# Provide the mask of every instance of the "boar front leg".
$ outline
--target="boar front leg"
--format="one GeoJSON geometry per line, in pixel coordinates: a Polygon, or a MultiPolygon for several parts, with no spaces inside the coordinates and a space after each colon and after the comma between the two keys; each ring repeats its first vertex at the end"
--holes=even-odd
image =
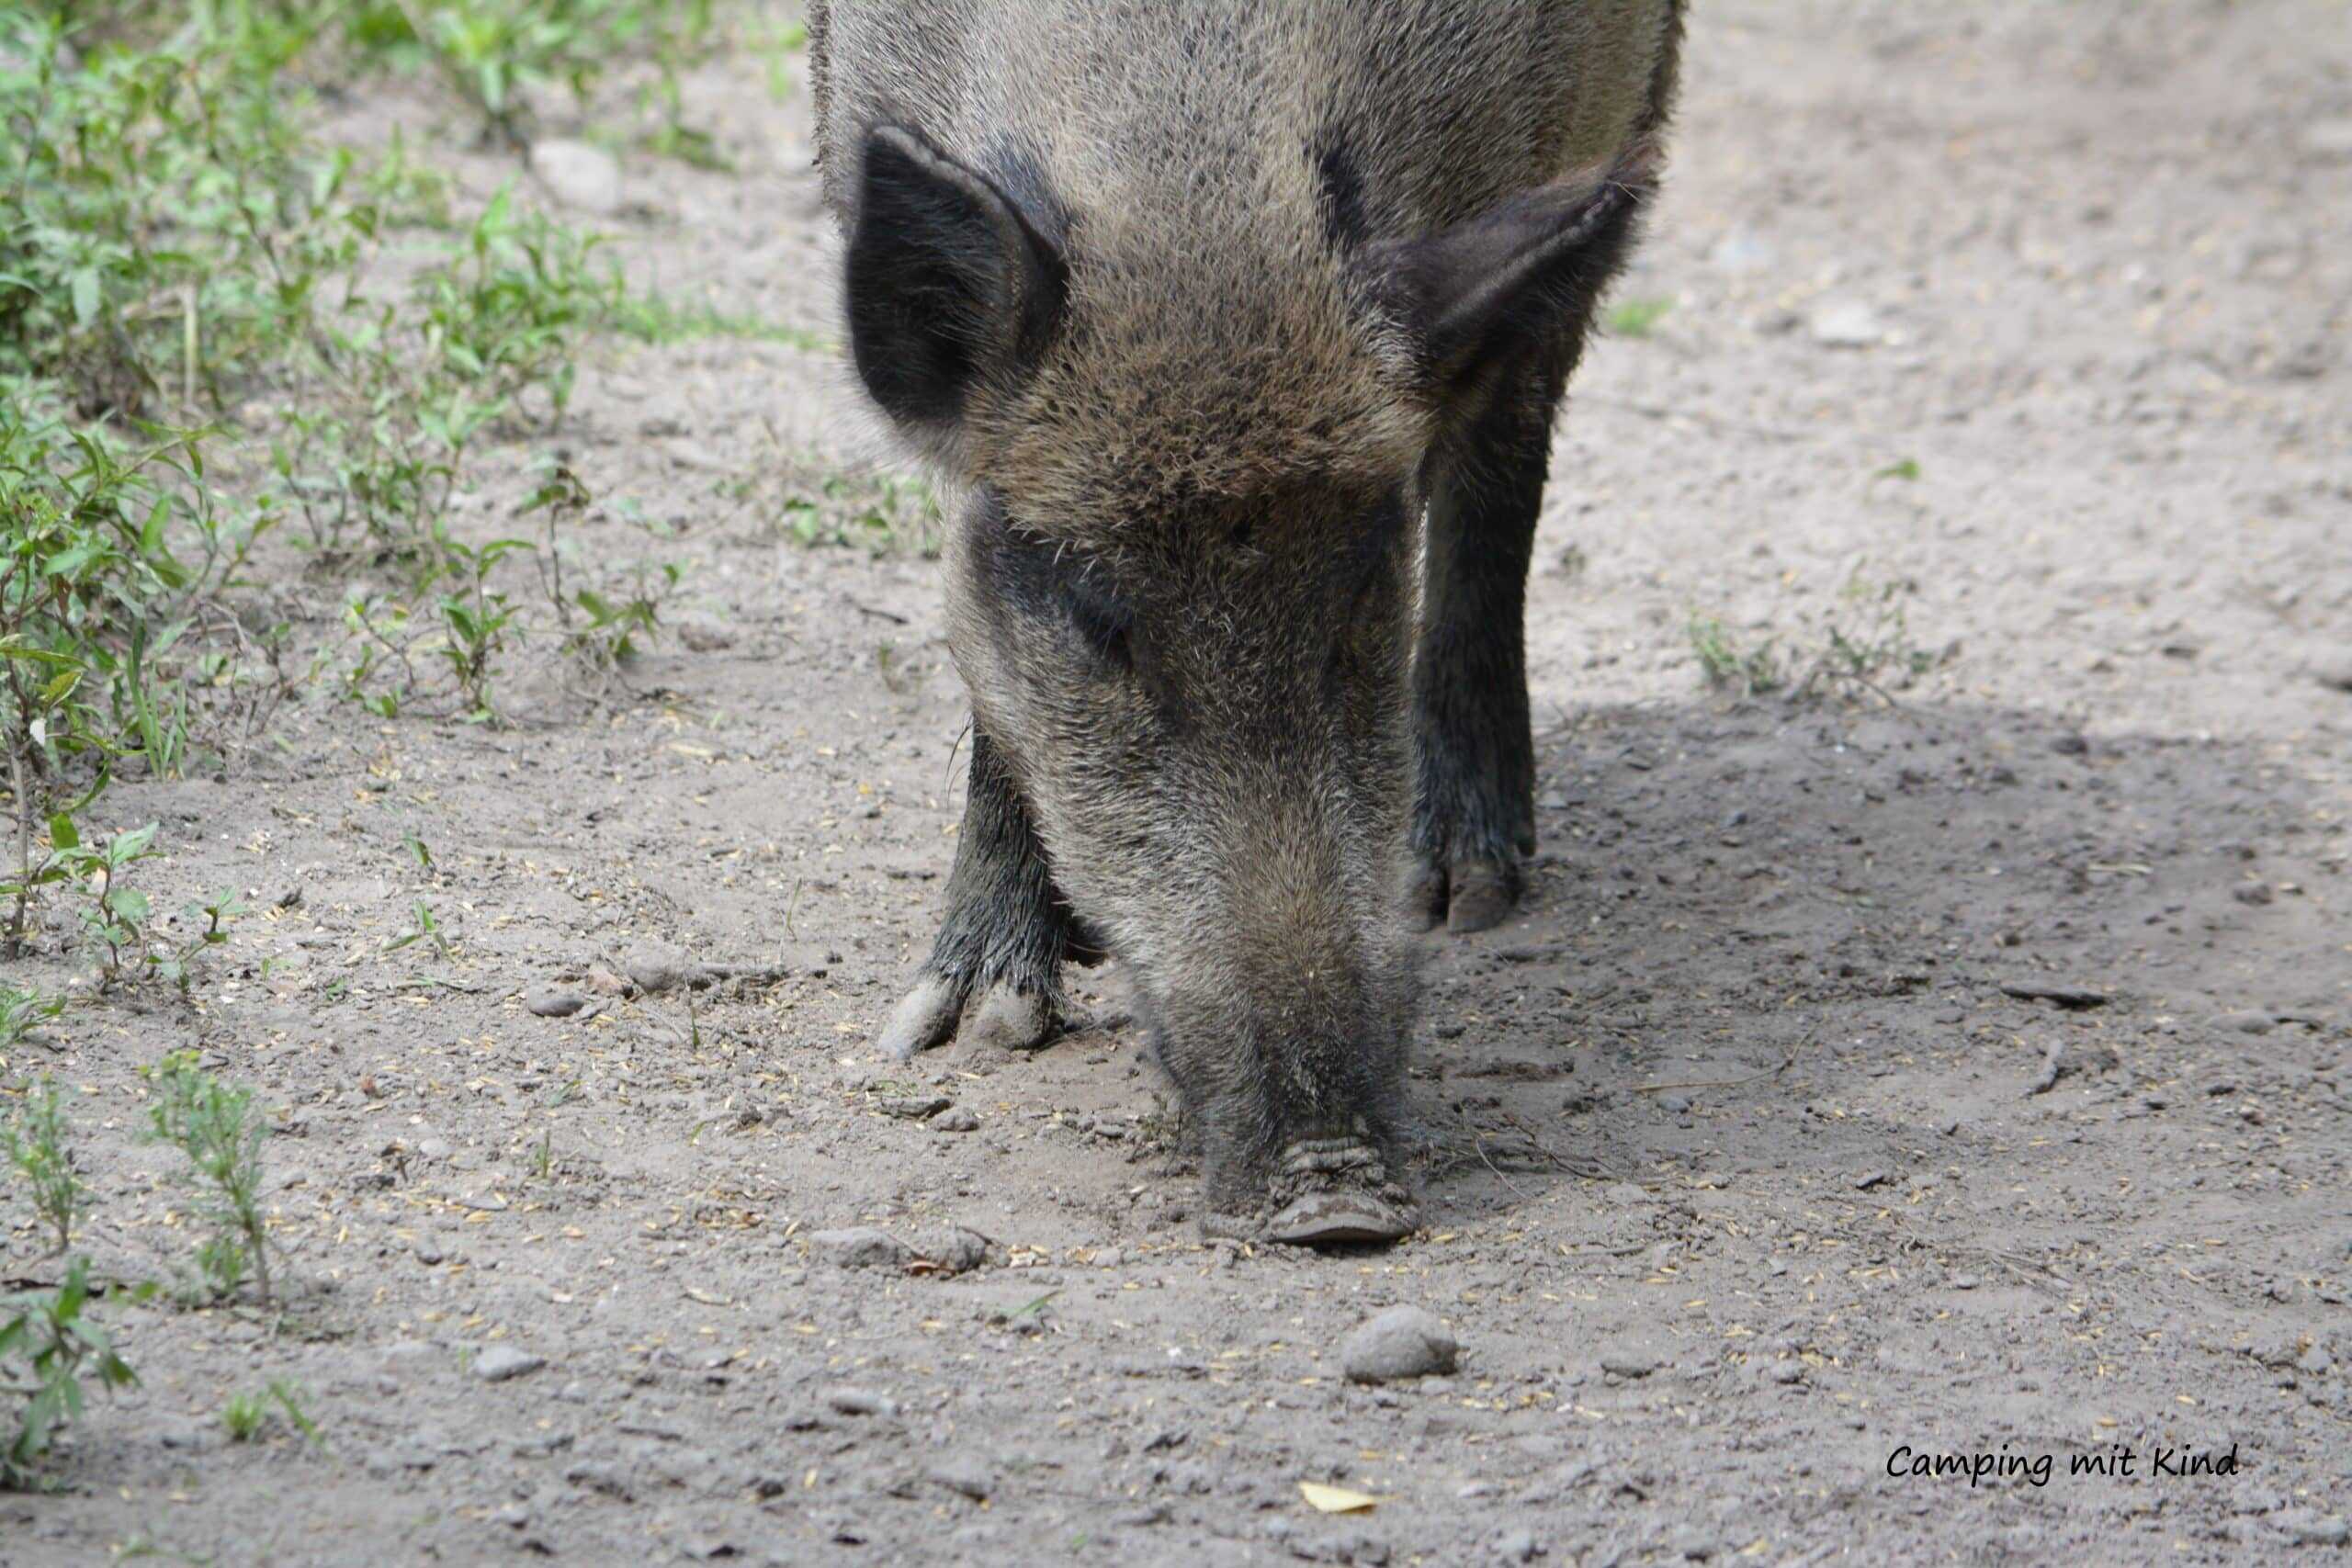
{"type": "Polygon", "coordinates": [[[881,1033],[878,1048],[891,1059],[904,1061],[956,1035],[1019,1051],[1046,1044],[1066,1022],[1059,968],[1075,945],[1071,920],[1052,885],[1050,871],[1017,786],[985,730],[974,724],[968,791],[955,865],[948,884],[946,914],[929,959],[881,1033]]]}
{"type": "Polygon", "coordinates": [[[1539,364],[1521,372],[1495,394],[1484,413],[1432,460],[1428,522],[1423,615],[1416,663],[1418,791],[1413,843],[1417,867],[1413,908],[1429,925],[1443,921],[1454,933],[1487,930],[1510,913],[1522,891],[1521,858],[1534,852],[1533,758],[1525,672],[1523,615],[1526,580],[1549,457],[1552,422],[1566,378],[1565,367],[1539,364]]]}

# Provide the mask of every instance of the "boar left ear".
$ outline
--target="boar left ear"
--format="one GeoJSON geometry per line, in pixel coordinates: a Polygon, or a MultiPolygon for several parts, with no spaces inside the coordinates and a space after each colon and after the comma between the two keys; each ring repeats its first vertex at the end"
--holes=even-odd
{"type": "Polygon", "coordinates": [[[1639,209],[1654,185],[1651,155],[1641,149],[1623,157],[1605,174],[1544,186],[1506,199],[1483,213],[1426,237],[1375,246],[1364,256],[1376,293],[1406,321],[1430,389],[1442,396],[1475,381],[1484,369],[1529,342],[1542,342],[1557,323],[1591,305],[1628,251],[1639,209]]]}
{"type": "Polygon", "coordinates": [[[983,176],[935,151],[904,129],[885,125],[865,140],[854,227],[847,247],[846,303],[854,361],[865,386],[888,415],[913,423],[944,423],[959,415],[974,385],[1016,367],[1044,343],[1061,310],[1067,271],[1060,257],[1001,191],[983,176]]]}

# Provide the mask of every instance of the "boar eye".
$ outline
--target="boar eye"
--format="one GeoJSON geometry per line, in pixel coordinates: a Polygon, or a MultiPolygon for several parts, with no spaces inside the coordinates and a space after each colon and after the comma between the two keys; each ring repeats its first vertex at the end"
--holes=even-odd
{"type": "Polygon", "coordinates": [[[1098,661],[1125,671],[1133,669],[1132,613],[1102,587],[1087,560],[1063,547],[1012,525],[994,497],[983,496],[978,518],[980,547],[977,553],[997,595],[1032,617],[1063,621],[1098,661]]]}
{"type": "Polygon", "coordinates": [[[1134,662],[1130,637],[1132,618],[1127,610],[1079,584],[1065,589],[1061,598],[1069,620],[1081,639],[1098,658],[1123,670],[1132,670],[1134,662]]]}

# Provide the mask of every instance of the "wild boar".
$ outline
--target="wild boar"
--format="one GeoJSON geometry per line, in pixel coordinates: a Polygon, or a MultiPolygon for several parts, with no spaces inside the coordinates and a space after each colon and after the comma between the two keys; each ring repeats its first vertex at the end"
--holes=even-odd
{"type": "Polygon", "coordinates": [[[1657,177],[1681,34],[1681,0],[818,0],[811,21],[819,164],[845,238],[842,299],[855,373],[888,423],[962,497],[944,560],[951,647],[974,709],[968,800],[938,940],[878,1043],[899,1059],[961,1034],[1020,1048],[1044,1043],[1062,1022],[1064,962],[1099,949],[1123,964],[1156,1054],[1198,1132],[1215,1225],[1299,1243],[1393,1239],[1417,1223],[1404,1172],[1404,1081],[1415,998],[1413,920],[1475,932],[1511,911],[1533,843],[1532,756],[1523,666],[1523,589],[1556,412],[1600,294],[1627,254],[1657,177]]]}

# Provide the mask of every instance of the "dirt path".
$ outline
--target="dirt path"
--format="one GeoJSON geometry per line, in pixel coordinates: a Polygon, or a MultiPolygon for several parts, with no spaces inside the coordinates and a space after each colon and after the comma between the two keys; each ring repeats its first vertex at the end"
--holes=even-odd
{"type": "MultiPolygon", "coordinates": [[[[638,353],[585,375],[567,443],[583,478],[676,524],[687,592],[629,701],[593,712],[549,687],[503,733],[377,719],[318,700],[229,780],[120,789],[108,810],[167,825],[158,905],[232,881],[259,895],[202,999],[85,1009],[33,1063],[75,1086],[104,1198],[94,1246],[125,1272],[165,1272],[187,1247],[161,1153],[132,1143],[140,1062],[192,1044],[284,1111],[267,1152],[283,1267],[308,1282],[282,1336],[230,1313],[130,1313],[122,1337],[145,1382],[78,1432],[68,1495],[0,1498],[0,1564],[85,1562],[130,1549],[236,1562],[809,1561],[1049,1562],[2259,1562],[2341,1556],[2352,1476],[2352,30],[2330,3],[1908,6],[1739,1],[1699,8],[1670,192],[1623,299],[1673,301],[1647,333],[1596,345],[1560,439],[1532,609],[1545,854],[1526,915],[1487,938],[1433,943],[1416,1091],[1432,1132],[1427,1234],[1391,1250],[1330,1258],[1202,1243],[1155,1141],[1159,1102],[1131,1032],[1087,1031],[1031,1059],[943,1052],[890,1078],[864,1044],[931,931],[957,815],[959,701],[926,565],[796,544],[730,478],[855,452],[826,356],[735,341],[638,353]],[[1338,1341],[1372,1310],[1404,1302],[1442,1314],[1464,1347],[1452,1379],[1370,1389],[1340,1378],[1338,1341]],[[1872,649],[1872,680],[1801,702],[1705,691],[1692,658],[1692,616],[1801,676],[1841,633],[1872,649]],[[977,1269],[843,1268],[808,1238],[865,1224],[939,1253],[951,1226],[988,1238],[977,1269]],[[325,1441],[226,1442],[221,1402],[277,1378],[300,1387],[325,1441]],[[630,998],[590,983],[662,949],[783,974],[630,998]],[[1907,1455],[2052,1456],[2048,1480],[1891,1476],[1907,1455]],[[1325,1517],[1301,1505],[1302,1480],[1377,1495],[1373,1512],[1325,1517]],[[2234,1475],[2151,1475],[2157,1450],[2234,1455],[2234,1475]],[[454,943],[386,949],[425,900],[454,943]],[[970,1113],[967,1133],[897,1113],[935,1095],[970,1113]],[[591,998],[567,1020],[524,1010],[543,984],[591,998]],[[2068,1473],[2122,1445],[2131,1479],[2068,1473]],[[492,1347],[546,1364],[489,1382],[492,1347]]],[[[777,112],[749,71],[696,84],[741,175],[633,165],[626,245],[648,276],[828,331],[830,287],[801,104],[777,112]]]]}

